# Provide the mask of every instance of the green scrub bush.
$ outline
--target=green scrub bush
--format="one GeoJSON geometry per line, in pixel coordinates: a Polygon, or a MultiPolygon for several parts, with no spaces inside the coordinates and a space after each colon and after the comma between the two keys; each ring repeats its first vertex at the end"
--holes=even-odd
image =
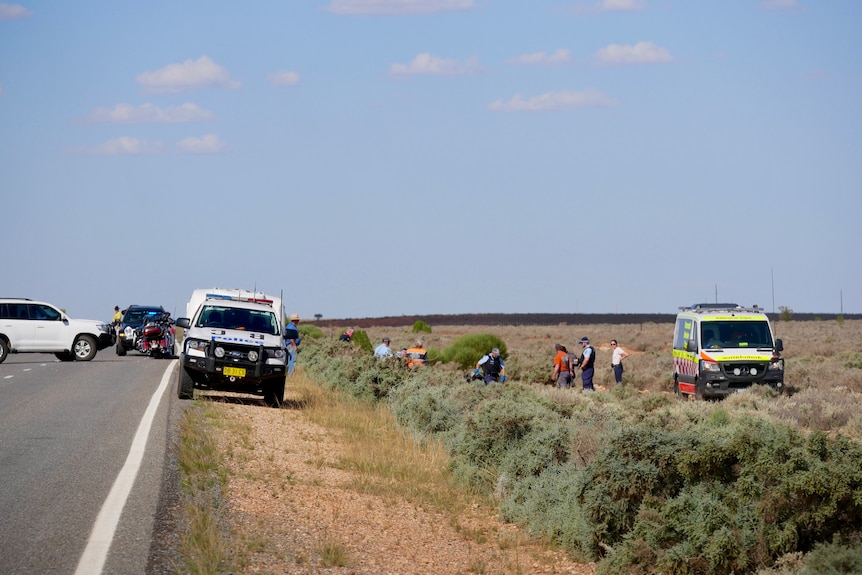
{"type": "Polygon", "coordinates": [[[506,344],[498,337],[491,334],[469,334],[458,338],[448,347],[443,350],[443,357],[445,362],[454,363],[461,369],[472,369],[481,358],[495,348],[500,349],[500,356],[505,359],[507,355],[506,344]]]}

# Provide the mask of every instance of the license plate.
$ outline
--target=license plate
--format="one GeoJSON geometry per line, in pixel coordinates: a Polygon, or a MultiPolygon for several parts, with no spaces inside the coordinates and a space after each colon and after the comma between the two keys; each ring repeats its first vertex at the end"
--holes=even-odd
{"type": "Polygon", "coordinates": [[[245,377],[246,373],[246,368],[227,367],[223,367],[223,374],[227,376],[245,377]]]}

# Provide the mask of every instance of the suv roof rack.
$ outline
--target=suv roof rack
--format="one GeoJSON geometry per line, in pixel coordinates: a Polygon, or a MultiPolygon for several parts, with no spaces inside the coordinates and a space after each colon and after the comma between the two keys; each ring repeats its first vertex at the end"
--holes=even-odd
{"type": "Polygon", "coordinates": [[[0,297],[0,300],[10,300],[29,301],[34,301],[30,298],[29,298],[9,297],[0,297]]]}
{"type": "Polygon", "coordinates": [[[755,304],[751,307],[742,306],[734,303],[700,303],[690,306],[685,306],[679,307],[680,311],[688,311],[698,313],[721,311],[750,312],[765,313],[764,309],[755,304]]]}

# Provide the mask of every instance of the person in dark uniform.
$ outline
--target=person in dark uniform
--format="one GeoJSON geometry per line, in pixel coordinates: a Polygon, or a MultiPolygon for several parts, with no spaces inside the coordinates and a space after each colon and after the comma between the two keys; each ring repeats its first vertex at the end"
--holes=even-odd
{"type": "Polygon", "coordinates": [[[477,363],[474,373],[478,374],[481,368],[485,376],[483,378],[486,385],[492,382],[505,382],[506,378],[505,373],[505,365],[498,348],[494,348],[490,353],[482,357],[477,363]]]}

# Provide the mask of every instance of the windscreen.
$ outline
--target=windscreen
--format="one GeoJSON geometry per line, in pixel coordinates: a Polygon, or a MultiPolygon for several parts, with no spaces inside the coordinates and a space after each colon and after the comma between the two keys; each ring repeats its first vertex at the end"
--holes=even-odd
{"type": "Polygon", "coordinates": [[[717,321],[703,321],[701,327],[701,339],[703,347],[708,349],[727,348],[773,348],[773,342],[768,323],[764,321],[748,321],[721,320],[717,321]]]}
{"type": "Polygon", "coordinates": [[[277,335],[278,331],[275,313],[268,311],[252,310],[216,305],[205,305],[202,310],[194,327],[230,329],[249,331],[271,335],[277,335]]]}

